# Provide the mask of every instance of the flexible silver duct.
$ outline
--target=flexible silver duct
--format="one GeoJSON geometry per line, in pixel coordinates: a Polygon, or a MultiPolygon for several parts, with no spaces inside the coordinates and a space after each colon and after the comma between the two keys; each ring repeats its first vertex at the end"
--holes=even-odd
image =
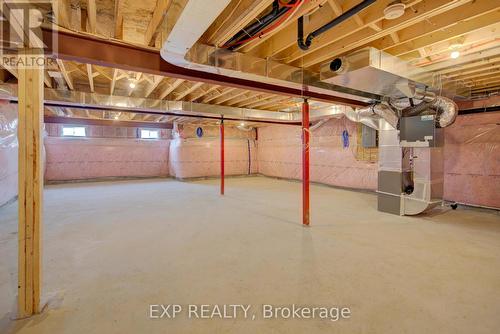
{"type": "Polygon", "coordinates": [[[355,122],[359,122],[377,130],[379,129],[378,120],[381,118],[385,120],[395,129],[397,129],[398,121],[398,116],[395,110],[385,103],[378,103],[362,108],[350,109],[346,109],[345,114],[348,119],[355,122]]]}
{"type": "Polygon", "coordinates": [[[333,117],[334,116],[330,117],[324,118],[320,120],[316,123],[315,124],[310,126],[309,130],[312,131],[313,131],[319,128],[325,124],[329,121],[334,118],[338,118],[342,116],[340,114],[339,116],[333,117]]]}
{"type": "Polygon", "coordinates": [[[399,109],[402,109],[401,113],[403,117],[407,117],[421,115],[430,111],[436,112],[437,116],[436,122],[438,126],[442,128],[451,125],[455,120],[458,113],[458,107],[456,103],[452,100],[446,97],[438,96],[433,100],[429,102],[423,101],[413,107],[408,100],[399,100],[391,101],[391,105],[399,109]]]}
{"type": "Polygon", "coordinates": [[[455,120],[458,114],[458,107],[456,103],[452,100],[448,98],[444,97],[438,97],[434,103],[433,107],[438,111],[438,122],[440,127],[445,127],[451,125],[455,120]]]}

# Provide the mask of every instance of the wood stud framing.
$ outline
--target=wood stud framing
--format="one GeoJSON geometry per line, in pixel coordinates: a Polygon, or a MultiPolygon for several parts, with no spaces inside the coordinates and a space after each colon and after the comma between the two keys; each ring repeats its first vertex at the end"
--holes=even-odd
{"type": "Polygon", "coordinates": [[[18,136],[19,144],[19,219],[18,235],[19,239],[18,264],[18,317],[23,318],[40,312],[41,278],[41,236],[43,203],[42,198],[43,179],[42,162],[43,105],[43,68],[37,69],[19,69],[19,102],[18,106],[19,118],[18,136]]]}

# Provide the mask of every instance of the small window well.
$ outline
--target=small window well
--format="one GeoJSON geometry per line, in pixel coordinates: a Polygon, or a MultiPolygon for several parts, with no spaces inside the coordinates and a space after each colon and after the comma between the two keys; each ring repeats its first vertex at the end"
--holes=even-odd
{"type": "Polygon", "coordinates": [[[86,135],[86,128],[84,127],[63,127],[63,131],[62,135],[64,136],[75,137],[85,137],[86,135]]]}
{"type": "Polygon", "coordinates": [[[141,129],[140,132],[140,138],[143,139],[158,139],[159,137],[159,130],[155,130],[141,129]]]}

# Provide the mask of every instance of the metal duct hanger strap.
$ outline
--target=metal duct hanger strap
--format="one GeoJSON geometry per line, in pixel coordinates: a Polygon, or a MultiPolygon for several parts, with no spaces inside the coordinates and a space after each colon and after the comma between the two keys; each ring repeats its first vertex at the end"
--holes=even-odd
{"type": "Polygon", "coordinates": [[[303,20],[303,16],[298,19],[298,36],[297,41],[299,48],[305,51],[309,49],[312,43],[312,40],[327,31],[361,11],[375,2],[377,0],[365,0],[350,9],[323,26],[308,34],[308,35],[304,41],[303,27],[304,23],[303,20]]]}

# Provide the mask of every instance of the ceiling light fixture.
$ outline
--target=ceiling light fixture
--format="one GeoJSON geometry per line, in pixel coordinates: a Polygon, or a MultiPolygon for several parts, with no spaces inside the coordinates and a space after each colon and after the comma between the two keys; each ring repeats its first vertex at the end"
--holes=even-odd
{"type": "Polygon", "coordinates": [[[384,18],[388,20],[393,20],[398,18],[404,15],[406,6],[398,1],[396,1],[386,7],[383,12],[384,14],[384,18]]]}
{"type": "Polygon", "coordinates": [[[457,50],[455,50],[451,52],[450,56],[452,59],[456,59],[460,56],[460,52],[457,50]]]}
{"type": "Polygon", "coordinates": [[[134,83],[133,81],[129,83],[129,87],[132,89],[134,89],[136,86],[135,81],[134,83]]]}

